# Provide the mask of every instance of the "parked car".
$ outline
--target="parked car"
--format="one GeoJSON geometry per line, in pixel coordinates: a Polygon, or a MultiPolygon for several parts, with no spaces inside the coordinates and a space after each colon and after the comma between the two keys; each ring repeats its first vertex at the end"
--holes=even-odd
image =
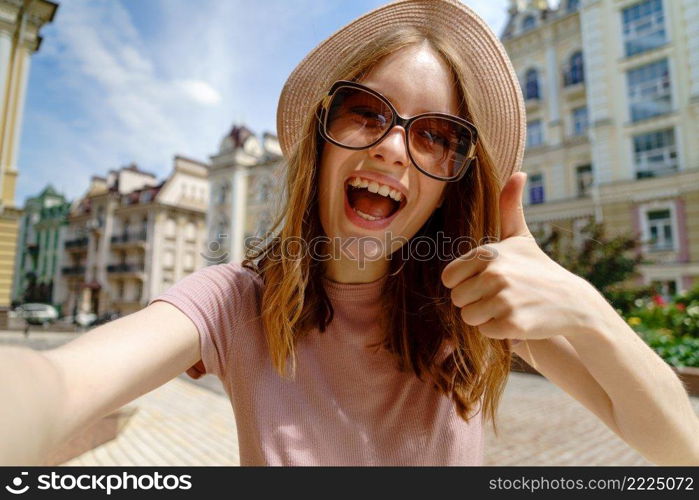
{"type": "Polygon", "coordinates": [[[17,312],[17,317],[21,317],[29,324],[37,325],[50,324],[57,320],[58,316],[58,310],[49,304],[37,303],[28,303],[20,305],[15,311],[17,312]]]}
{"type": "Polygon", "coordinates": [[[93,313],[78,313],[75,317],[75,323],[83,327],[87,327],[92,325],[97,319],[97,315],[93,313]]]}

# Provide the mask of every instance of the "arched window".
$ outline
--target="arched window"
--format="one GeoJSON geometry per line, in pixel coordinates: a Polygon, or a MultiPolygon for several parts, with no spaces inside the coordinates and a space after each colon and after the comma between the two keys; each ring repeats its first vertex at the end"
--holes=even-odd
{"type": "Polygon", "coordinates": [[[539,84],[538,73],[536,69],[532,68],[527,71],[525,77],[525,100],[534,99],[540,99],[539,88],[539,84]]]}
{"type": "Polygon", "coordinates": [[[536,20],[534,16],[532,15],[528,15],[523,19],[522,24],[522,31],[526,31],[530,30],[534,28],[536,24],[536,20]]]}

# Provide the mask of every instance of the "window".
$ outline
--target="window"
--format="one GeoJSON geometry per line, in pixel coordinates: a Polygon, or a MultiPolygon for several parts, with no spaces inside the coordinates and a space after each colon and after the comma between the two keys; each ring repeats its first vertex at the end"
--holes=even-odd
{"type": "Polygon", "coordinates": [[[543,144],[543,135],[542,120],[534,120],[527,123],[527,136],[526,143],[527,147],[534,147],[539,146],[543,144]]]}
{"type": "Polygon", "coordinates": [[[584,64],[582,51],[577,51],[572,54],[564,71],[564,86],[572,86],[584,82],[584,64]]]}
{"type": "Polygon", "coordinates": [[[185,227],[185,236],[186,240],[195,240],[196,238],[196,227],[194,222],[190,221],[188,221],[185,227]]]}
{"type": "Polygon", "coordinates": [[[577,11],[579,8],[579,0],[567,0],[566,7],[566,11],[570,13],[571,12],[577,11]]]}
{"type": "Polygon", "coordinates": [[[540,99],[538,74],[537,70],[532,68],[526,72],[525,81],[525,100],[534,99],[540,99]]]}
{"type": "Polygon", "coordinates": [[[577,196],[580,197],[588,196],[590,193],[590,189],[593,183],[593,179],[592,166],[588,164],[586,165],[581,165],[576,167],[576,174],[577,196]]]}
{"type": "Polygon", "coordinates": [[[647,227],[648,231],[646,237],[649,241],[649,250],[657,251],[670,250],[675,248],[673,236],[672,218],[670,209],[663,209],[659,210],[650,210],[646,213],[647,227]]]}
{"type": "Polygon", "coordinates": [[[623,34],[626,56],[630,56],[650,50],[660,46],[666,42],[666,38],[662,0],[645,0],[622,10],[621,14],[622,16],[623,34]]]}
{"type": "Polygon", "coordinates": [[[530,204],[536,204],[544,202],[544,191],[543,174],[533,174],[529,179],[529,200],[530,204]]]}
{"type": "Polygon", "coordinates": [[[677,284],[676,280],[670,279],[672,280],[655,280],[651,281],[651,285],[655,290],[657,294],[661,295],[666,302],[669,302],[677,293],[677,284]]]}
{"type": "Polygon", "coordinates": [[[637,179],[643,178],[661,176],[670,173],[676,172],[678,167],[677,152],[675,142],[675,134],[674,129],[667,129],[665,130],[642,134],[633,137],[633,143],[634,161],[637,179]]]}
{"type": "Polygon", "coordinates": [[[534,16],[532,15],[528,15],[523,19],[522,24],[522,31],[526,31],[530,30],[534,28],[536,24],[536,20],[534,16]]]}
{"type": "Polygon", "coordinates": [[[667,58],[628,71],[627,76],[631,121],[637,121],[660,115],[671,111],[671,99],[670,78],[667,58]]]}
{"type": "Polygon", "coordinates": [[[583,106],[572,110],[572,136],[581,136],[586,134],[588,126],[588,118],[587,107],[583,106]]]}

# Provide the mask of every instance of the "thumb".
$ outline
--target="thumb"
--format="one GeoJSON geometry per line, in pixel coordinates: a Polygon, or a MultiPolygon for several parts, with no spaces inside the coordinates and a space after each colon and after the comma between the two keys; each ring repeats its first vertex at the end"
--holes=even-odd
{"type": "Polygon", "coordinates": [[[501,192],[499,201],[501,230],[500,235],[501,240],[514,236],[532,236],[526,223],[522,203],[523,194],[527,178],[527,174],[523,172],[515,172],[509,179],[501,192]]]}

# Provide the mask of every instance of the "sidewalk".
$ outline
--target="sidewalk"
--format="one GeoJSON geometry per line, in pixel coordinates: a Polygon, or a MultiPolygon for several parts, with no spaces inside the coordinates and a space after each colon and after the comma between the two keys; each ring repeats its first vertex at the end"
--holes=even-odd
{"type": "Polygon", "coordinates": [[[228,398],[179,378],[175,379],[134,401],[128,406],[137,408],[120,434],[115,439],[62,464],[68,466],[172,466],[239,465],[237,437],[233,412],[228,398]]]}
{"type": "MultiPolygon", "coordinates": [[[[495,437],[490,426],[486,427],[486,465],[651,465],[609,430],[593,415],[562,391],[542,377],[519,373],[512,373],[502,401],[499,422],[499,437],[495,437]]],[[[178,378],[133,402],[139,409],[116,439],[64,464],[70,465],[239,465],[237,440],[232,410],[226,397],[178,378]]],[[[695,409],[699,415],[699,398],[691,398],[695,409]]]]}

